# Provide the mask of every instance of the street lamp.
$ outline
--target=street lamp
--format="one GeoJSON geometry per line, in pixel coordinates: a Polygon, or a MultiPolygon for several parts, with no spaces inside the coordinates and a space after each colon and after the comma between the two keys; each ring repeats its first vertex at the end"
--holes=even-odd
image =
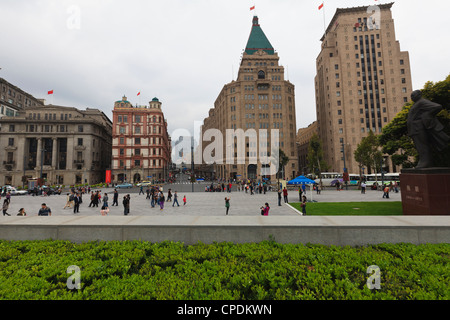
{"type": "Polygon", "coordinates": [[[342,146],[341,151],[343,155],[344,167],[343,181],[344,179],[345,181],[346,190],[348,190],[348,181],[346,176],[347,170],[345,160],[345,145],[342,139],[342,146]]]}
{"type": "Polygon", "coordinates": [[[47,150],[43,148],[41,150],[41,165],[40,176],[41,184],[43,184],[43,170],[44,156],[44,152],[48,151],[47,150]]]}

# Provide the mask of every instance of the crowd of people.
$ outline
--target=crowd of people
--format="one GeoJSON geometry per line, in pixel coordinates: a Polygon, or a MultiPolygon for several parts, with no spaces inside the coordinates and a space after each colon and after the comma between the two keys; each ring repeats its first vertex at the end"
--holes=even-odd
{"type": "MultiPolygon", "coordinates": [[[[100,190],[91,190],[91,186],[82,186],[77,188],[71,187],[69,193],[66,194],[67,200],[63,209],[67,208],[72,209],[74,214],[79,213],[80,206],[83,202],[83,197],[89,196],[90,200],[88,207],[101,207],[100,211],[101,215],[108,215],[111,206],[119,206],[119,193],[115,188],[112,195],[100,190]],[[112,196],[112,205],[108,204],[112,196]]],[[[213,182],[209,185],[205,186],[205,192],[224,192],[231,193],[233,189],[250,195],[259,194],[264,194],[276,188],[278,197],[278,206],[282,206],[282,200],[288,204],[288,189],[280,184],[279,186],[273,186],[263,181],[257,181],[250,179],[246,179],[233,183],[230,181],[223,181],[213,182]]],[[[147,186],[145,192],[141,185],[139,195],[144,194],[149,202],[151,208],[159,207],[162,212],[167,202],[171,203],[173,208],[180,205],[178,192],[168,189],[166,194],[164,194],[162,185],[147,186]]],[[[300,204],[302,212],[305,216],[307,203],[306,188],[306,184],[298,186],[298,200],[300,204]]],[[[10,192],[0,193],[0,198],[4,196],[2,207],[3,215],[11,215],[8,211],[10,206],[11,196],[10,192]]],[[[398,193],[398,183],[385,184],[382,188],[383,194],[382,198],[388,198],[391,191],[398,193]]],[[[122,202],[124,215],[130,214],[130,206],[131,198],[129,193],[123,196],[122,202]]],[[[51,215],[51,211],[44,202],[38,213],[40,215],[51,215]]],[[[231,197],[224,197],[225,203],[225,214],[228,215],[231,205],[231,197]]],[[[267,202],[261,208],[261,215],[268,215],[270,208],[267,202]]],[[[365,194],[367,186],[363,180],[360,185],[361,193],[365,194]]],[[[323,189],[318,185],[314,185],[314,189],[319,195],[323,189]]],[[[21,207],[17,215],[26,216],[26,211],[21,207]]],[[[187,203],[186,195],[183,195],[182,202],[185,207],[187,203]]],[[[342,185],[338,185],[336,190],[341,190],[342,185]]]]}

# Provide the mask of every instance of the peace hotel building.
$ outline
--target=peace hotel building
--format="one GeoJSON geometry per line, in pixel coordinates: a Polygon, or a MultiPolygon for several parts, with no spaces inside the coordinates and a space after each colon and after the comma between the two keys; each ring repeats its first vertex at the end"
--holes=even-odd
{"type": "MultiPolygon", "coordinates": [[[[369,130],[379,135],[383,127],[388,124],[409,100],[412,89],[409,55],[407,51],[401,51],[399,43],[396,39],[391,9],[393,3],[374,6],[337,9],[322,39],[321,51],[316,60],[317,73],[315,79],[316,103],[318,133],[323,145],[325,160],[333,172],[343,172],[345,159],[345,165],[350,173],[359,173],[358,163],[354,159],[353,153],[363,137],[367,136],[369,130]]],[[[393,172],[398,171],[387,158],[384,165],[384,171],[393,172]]]]}
{"type": "MultiPolygon", "coordinates": [[[[245,147],[245,164],[237,164],[238,149],[237,142],[231,143],[223,143],[223,164],[215,164],[213,171],[216,178],[245,178],[260,179],[264,177],[260,156],[270,156],[271,129],[278,129],[280,138],[278,146],[288,157],[289,161],[285,168],[285,178],[290,179],[296,177],[298,169],[298,162],[296,144],[296,129],[294,85],[285,79],[283,66],[279,65],[279,57],[261,28],[257,16],[254,16],[251,32],[242,58],[237,78],[223,87],[214,104],[214,108],[209,110],[209,116],[204,119],[202,130],[203,135],[208,129],[218,129],[226,139],[226,129],[241,129],[245,132],[250,129],[255,129],[258,136],[257,144],[246,138],[245,147]],[[259,129],[266,129],[268,134],[267,139],[268,144],[264,149],[260,149],[261,145],[259,129]],[[234,164],[227,164],[225,160],[227,151],[234,156],[234,164]]],[[[207,148],[208,143],[203,141],[202,145],[203,151],[207,148]]]]}
{"type": "Polygon", "coordinates": [[[21,186],[26,183],[28,179],[34,179],[42,177],[47,185],[54,184],[62,184],[69,185],[85,183],[94,184],[105,180],[105,169],[110,168],[111,160],[111,134],[112,124],[108,117],[100,110],[88,108],[84,110],[68,107],[44,104],[44,100],[38,100],[2,79],[1,88],[2,92],[1,99],[2,109],[16,110],[5,114],[0,120],[0,185],[10,184],[16,186],[21,186]]]}
{"type": "Polygon", "coordinates": [[[125,181],[134,183],[147,180],[162,180],[168,178],[171,161],[171,139],[167,130],[167,122],[161,108],[162,104],[158,98],[154,98],[149,102],[149,106],[133,106],[124,95],[122,99],[114,102],[113,119],[112,182],[121,182],[125,181]]]}

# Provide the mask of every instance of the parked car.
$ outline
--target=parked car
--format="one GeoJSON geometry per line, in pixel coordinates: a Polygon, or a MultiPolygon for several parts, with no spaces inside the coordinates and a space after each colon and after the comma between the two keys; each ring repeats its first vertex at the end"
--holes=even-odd
{"type": "Polygon", "coordinates": [[[45,191],[47,195],[56,195],[56,194],[60,195],[61,193],[61,189],[57,188],[47,187],[49,186],[43,186],[43,190],[45,191]]]}
{"type": "Polygon", "coordinates": [[[141,181],[143,182],[139,182],[137,185],[138,187],[142,186],[147,187],[145,186],[150,186],[152,184],[151,181],[141,181]]]}
{"type": "Polygon", "coordinates": [[[28,192],[25,190],[17,190],[15,187],[8,185],[4,187],[3,190],[5,193],[10,192],[11,195],[26,195],[28,192]]]}
{"type": "Polygon", "coordinates": [[[116,188],[132,188],[133,186],[132,184],[128,183],[123,183],[118,185],[117,184],[116,188]]]}

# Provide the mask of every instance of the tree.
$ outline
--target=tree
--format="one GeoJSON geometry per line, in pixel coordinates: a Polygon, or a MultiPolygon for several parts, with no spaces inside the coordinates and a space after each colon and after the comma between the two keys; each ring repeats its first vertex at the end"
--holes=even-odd
{"type": "Polygon", "coordinates": [[[307,157],[309,169],[311,172],[315,173],[319,176],[320,182],[320,186],[322,186],[322,181],[321,174],[322,170],[327,170],[328,166],[323,158],[323,151],[322,144],[317,134],[315,134],[311,137],[308,148],[308,153],[307,157]]]}
{"type": "MultiPolygon", "coordinates": [[[[372,169],[374,169],[375,173],[381,171],[381,163],[383,158],[383,154],[379,149],[380,145],[377,136],[372,132],[374,131],[369,131],[368,136],[364,137],[358,145],[354,152],[354,156],[355,160],[359,163],[360,168],[366,165],[368,172],[372,169]]],[[[377,183],[377,177],[376,180],[377,183]]]]}
{"type": "MultiPolygon", "coordinates": [[[[390,155],[394,165],[402,165],[404,168],[413,167],[418,163],[418,154],[412,140],[407,134],[407,118],[410,110],[413,105],[412,100],[404,105],[402,109],[393,119],[390,123],[383,128],[382,133],[379,137],[379,141],[382,146],[382,151],[390,155]]],[[[435,83],[430,81],[426,83],[421,91],[424,98],[442,105],[443,109],[437,116],[440,122],[444,125],[446,133],[450,135],[450,74],[445,80],[435,83]]],[[[450,146],[441,152],[433,151],[433,157],[435,161],[435,166],[450,166],[450,146]]]]}
{"type": "MultiPolygon", "coordinates": [[[[284,168],[289,161],[289,159],[286,155],[282,149],[279,149],[279,169],[278,173],[279,173],[281,169],[281,171],[283,175],[283,180],[284,178],[284,168]]],[[[278,185],[279,183],[279,174],[278,176],[278,185]]]]}

